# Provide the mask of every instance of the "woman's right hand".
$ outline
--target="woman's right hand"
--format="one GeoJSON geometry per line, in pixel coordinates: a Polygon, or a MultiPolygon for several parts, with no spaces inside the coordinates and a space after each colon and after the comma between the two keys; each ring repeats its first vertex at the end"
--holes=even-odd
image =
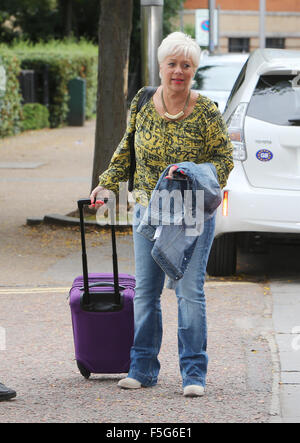
{"type": "Polygon", "coordinates": [[[102,206],[104,202],[104,198],[108,198],[109,196],[109,190],[108,190],[103,187],[99,185],[93,189],[90,195],[91,205],[88,207],[97,209],[102,206]],[[98,193],[100,193],[101,191],[101,195],[97,198],[98,193]]]}

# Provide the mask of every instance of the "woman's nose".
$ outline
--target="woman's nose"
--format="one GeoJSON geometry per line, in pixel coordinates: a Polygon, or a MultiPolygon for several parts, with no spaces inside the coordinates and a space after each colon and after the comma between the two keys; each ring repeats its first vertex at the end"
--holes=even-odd
{"type": "Polygon", "coordinates": [[[176,65],[175,68],[175,72],[178,73],[182,73],[183,71],[181,66],[180,65],[176,65]]]}

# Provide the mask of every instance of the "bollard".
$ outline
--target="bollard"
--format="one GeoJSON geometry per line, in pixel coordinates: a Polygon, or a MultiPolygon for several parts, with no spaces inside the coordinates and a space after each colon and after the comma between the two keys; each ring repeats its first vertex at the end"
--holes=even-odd
{"type": "Polygon", "coordinates": [[[85,116],[85,111],[86,83],[85,79],[80,78],[75,78],[69,81],[68,85],[69,95],[70,96],[69,101],[69,111],[67,119],[69,126],[84,126],[85,116]]]}

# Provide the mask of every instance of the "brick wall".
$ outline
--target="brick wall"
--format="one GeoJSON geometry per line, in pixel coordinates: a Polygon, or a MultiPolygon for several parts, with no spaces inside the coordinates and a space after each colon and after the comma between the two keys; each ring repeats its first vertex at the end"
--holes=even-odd
{"type": "Polygon", "coordinates": [[[266,0],[267,10],[270,11],[287,11],[300,12],[300,1],[298,0],[266,0]]]}
{"type": "MultiPolygon", "coordinates": [[[[226,10],[259,10],[259,0],[215,0],[216,7],[220,6],[221,9],[226,10]]],[[[266,0],[266,7],[267,11],[289,11],[300,12],[300,0],[266,0]]],[[[197,9],[208,8],[209,0],[186,0],[184,4],[184,9],[197,9]]]]}
{"type": "MultiPolygon", "coordinates": [[[[259,0],[215,0],[216,7],[219,6],[223,9],[232,10],[256,10],[259,4],[259,0]]],[[[184,4],[184,9],[197,9],[208,8],[208,0],[187,0],[184,4]]]]}

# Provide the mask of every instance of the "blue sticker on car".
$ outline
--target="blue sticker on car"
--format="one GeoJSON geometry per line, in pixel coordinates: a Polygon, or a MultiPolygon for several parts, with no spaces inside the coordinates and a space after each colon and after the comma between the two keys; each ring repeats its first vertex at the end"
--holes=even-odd
{"type": "Polygon", "coordinates": [[[270,150],[264,149],[260,149],[260,150],[256,152],[256,155],[257,159],[264,162],[272,160],[273,156],[273,154],[270,150]]]}

